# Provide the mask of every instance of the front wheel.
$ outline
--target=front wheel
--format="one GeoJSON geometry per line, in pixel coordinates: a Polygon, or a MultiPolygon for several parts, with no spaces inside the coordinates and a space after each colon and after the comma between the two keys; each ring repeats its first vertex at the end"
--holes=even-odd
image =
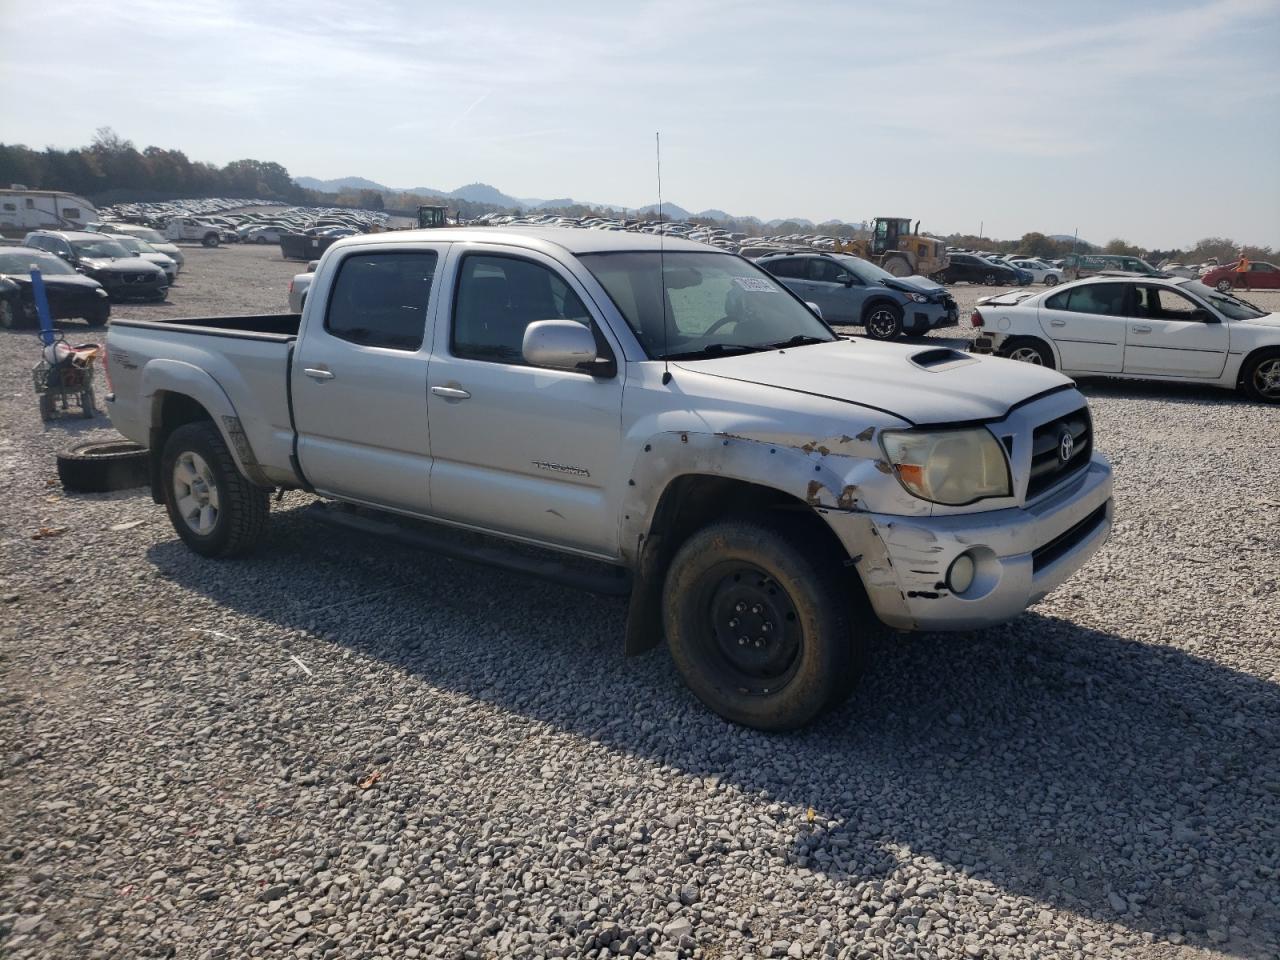
{"type": "Polygon", "coordinates": [[[1030,338],[1012,339],[1007,343],[1001,352],[1001,357],[1054,369],[1055,365],[1052,353],[1048,346],[1041,341],[1030,338]]]}
{"type": "Polygon", "coordinates": [[[1241,384],[1246,394],[1256,400],[1268,403],[1280,403],[1280,352],[1271,352],[1259,355],[1248,360],[1242,372],[1241,384]]]}
{"type": "Polygon", "coordinates": [[[211,233],[205,235],[202,239],[202,245],[210,248],[218,246],[219,242],[219,237],[215,234],[211,233]]]}
{"type": "Polygon", "coordinates": [[[1044,280],[1045,286],[1054,286],[1058,284],[1059,278],[1054,274],[1047,274],[1044,280]]]}
{"type": "Polygon", "coordinates": [[[1218,281],[1215,288],[1220,292],[1227,293],[1232,289],[1232,282],[1228,279],[1225,278],[1218,281]]]}
{"type": "Polygon", "coordinates": [[[864,325],[868,336],[872,339],[883,341],[893,340],[902,333],[903,312],[901,307],[885,303],[873,305],[868,311],[864,320],[864,325]]]}
{"type": "Polygon", "coordinates": [[[806,545],[797,528],[754,518],[722,521],[695,533],[679,549],[667,574],[664,590],[665,627],[672,658],[688,686],[703,703],[728,720],[758,729],[776,731],[799,728],[845,695],[853,680],[857,638],[851,636],[847,597],[834,570],[843,569],[806,545]]]}
{"type": "Polygon", "coordinates": [[[911,275],[912,271],[910,263],[905,259],[901,257],[894,257],[886,261],[883,268],[889,273],[895,277],[905,277],[911,275]]]}
{"type": "Polygon", "coordinates": [[[19,312],[12,300],[6,298],[0,300],[0,329],[12,330],[17,328],[18,322],[19,312]]]}
{"type": "Polygon", "coordinates": [[[224,558],[247,553],[254,547],[265,529],[269,510],[268,492],[250,483],[239,471],[221,435],[212,422],[204,421],[179,426],[168,438],[161,457],[161,473],[166,508],[175,531],[193,551],[207,557],[224,558]]]}
{"type": "Polygon", "coordinates": [[[993,272],[989,272],[983,275],[982,284],[989,286],[993,286],[997,285],[997,277],[993,272]]]}
{"type": "Polygon", "coordinates": [[[85,318],[87,325],[92,328],[100,328],[108,322],[110,313],[110,308],[108,304],[104,309],[88,315],[85,318]]]}

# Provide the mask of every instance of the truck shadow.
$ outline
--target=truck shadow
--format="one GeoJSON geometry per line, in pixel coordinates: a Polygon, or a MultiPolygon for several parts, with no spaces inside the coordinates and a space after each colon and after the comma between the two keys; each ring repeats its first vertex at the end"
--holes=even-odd
{"type": "MultiPolygon", "coordinates": [[[[706,711],[684,687],[663,650],[626,662],[621,655],[623,604],[369,540],[339,538],[286,510],[276,513],[266,549],[235,566],[217,565],[191,554],[176,539],[150,548],[149,558],[161,576],[230,610],[384,662],[432,687],[466,695],[607,746],[801,811],[791,842],[768,853],[843,883],[881,883],[902,856],[923,857],[1019,896],[1158,936],[1181,932],[1192,943],[1246,957],[1276,949],[1280,926],[1274,887],[1280,862],[1280,686],[1170,647],[1154,646],[1032,612],[1001,628],[970,634],[875,638],[868,671],[851,701],[802,732],[772,737],[732,726],[706,711]]],[[[703,854],[724,853],[710,835],[703,854]]]]}

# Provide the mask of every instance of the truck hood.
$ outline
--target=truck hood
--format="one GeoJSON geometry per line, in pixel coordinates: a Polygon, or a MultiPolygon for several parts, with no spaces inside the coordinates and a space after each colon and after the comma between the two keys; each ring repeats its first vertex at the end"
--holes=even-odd
{"type": "Polygon", "coordinates": [[[1074,385],[1066,376],[1042,367],[998,358],[961,353],[945,346],[878,343],[866,340],[840,340],[831,343],[720,358],[678,362],[675,366],[707,375],[829,398],[890,413],[915,425],[940,424],[1002,419],[1012,407],[1040,395],[1074,385]]]}

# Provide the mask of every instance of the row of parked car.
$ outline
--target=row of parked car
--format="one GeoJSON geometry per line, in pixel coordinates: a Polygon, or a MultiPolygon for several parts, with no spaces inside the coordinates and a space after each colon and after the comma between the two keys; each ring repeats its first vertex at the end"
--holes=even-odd
{"type": "Polygon", "coordinates": [[[255,201],[206,201],[123,204],[101,210],[102,220],[109,225],[129,223],[162,232],[167,239],[202,243],[206,246],[245,242],[261,244],[277,244],[283,234],[338,238],[387,229],[391,218],[383,212],[346,208],[308,208],[258,203],[259,209],[235,210],[227,204],[244,205],[255,201]],[[211,205],[216,212],[194,212],[193,208],[204,208],[211,205]]]}

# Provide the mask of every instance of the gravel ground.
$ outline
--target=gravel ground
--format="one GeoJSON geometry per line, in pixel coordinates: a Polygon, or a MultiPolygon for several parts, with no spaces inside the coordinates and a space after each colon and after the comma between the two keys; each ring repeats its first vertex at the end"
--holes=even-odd
{"type": "MultiPolygon", "coordinates": [[[[111,435],[103,419],[41,425],[27,374],[37,351],[30,335],[0,336],[0,733],[5,757],[0,785],[0,952],[11,957],[832,957],[1273,957],[1280,953],[1280,502],[1274,467],[1280,412],[1206,389],[1088,383],[1100,444],[1115,462],[1118,524],[1111,544],[1067,585],[1009,626],[967,635],[879,639],[855,699],[803,733],[772,737],[726,725],[692,699],[661,650],[628,662],[620,656],[623,604],[371,542],[337,539],[298,516],[300,493],[276,505],[266,548],[242,562],[212,563],[187,552],[145,494],[62,495],[52,456],[77,438],[111,435]]],[[[120,308],[127,317],[283,310],[290,265],[270,248],[193,249],[168,305],[120,308]]],[[[964,315],[984,289],[957,287],[964,315]]]]}

